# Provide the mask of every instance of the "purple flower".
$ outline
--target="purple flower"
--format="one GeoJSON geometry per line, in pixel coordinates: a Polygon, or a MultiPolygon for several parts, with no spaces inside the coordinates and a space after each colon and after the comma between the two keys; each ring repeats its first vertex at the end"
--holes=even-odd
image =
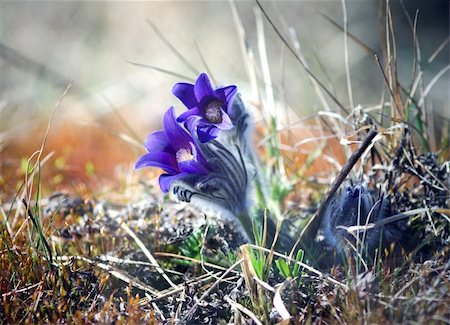
{"type": "MultiPolygon", "coordinates": [[[[190,174],[206,174],[208,171],[205,160],[202,156],[193,138],[176,120],[173,107],[170,107],[164,116],[163,123],[164,127],[164,131],[155,131],[148,136],[144,144],[148,152],[139,158],[135,167],[136,169],[144,167],[159,167],[166,172],[159,177],[159,183],[160,187],[163,192],[168,192],[173,181],[190,174]]],[[[195,129],[195,120],[191,119],[186,125],[190,132],[195,129]]]]}
{"type": "Polygon", "coordinates": [[[178,117],[177,121],[182,122],[186,121],[193,116],[200,116],[197,126],[197,133],[200,141],[204,143],[216,138],[218,134],[221,130],[229,130],[234,128],[230,118],[232,100],[237,91],[236,86],[232,85],[214,90],[207,75],[203,72],[195,82],[195,85],[187,83],[176,83],[172,90],[173,94],[181,100],[189,110],[178,117]]]}

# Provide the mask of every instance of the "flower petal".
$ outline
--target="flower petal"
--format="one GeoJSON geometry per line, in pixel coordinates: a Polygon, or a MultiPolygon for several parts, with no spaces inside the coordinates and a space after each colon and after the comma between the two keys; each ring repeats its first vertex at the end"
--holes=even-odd
{"type": "Polygon", "coordinates": [[[207,98],[216,97],[216,95],[211,85],[210,81],[208,77],[205,73],[202,73],[198,78],[196,81],[194,88],[195,97],[199,103],[206,97],[207,98]]]}
{"type": "Polygon", "coordinates": [[[214,124],[215,126],[216,127],[221,130],[229,130],[233,128],[233,124],[228,114],[222,109],[221,108],[222,118],[222,122],[219,124],[214,124]]]}
{"type": "Polygon", "coordinates": [[[193,159],[191,160],[183,161],[178,163],[179,167],[180,168],[182,172],[193,174],[206,174],[208,170],[200,163],[193,159]]]}
{"type": "Polygon", "coordinates": [[[177,119],[178,122],[183,122],[187,120],[190,117],[194,115],[198,115],[200,114],[199,109],[198,107],[193,107],[195,108],[190,109],[187,111],[181,114],[177,119]]]}
{"type": "Polygon", "coordinates": [[[144,143],[145,148],[150,152],[168,151],[166,150],[170,148],[170,144],[164,131],[155,131],[148,135],[148,136],[144,143]]]}
{"type": "Polygon", "coordinates": [[[146,167],[157,167],[162,169],[166,172],[170,174],[176,174],[180,173],[175,156],[166,152],[152,152],[145,154],[139,158],[135,165],[135,169],[146,167]]]}
{"type": "Polygon", "coordinates": [[[199,147],[198,140],[198,134],[194,133],[196,134],[195,140],[197,140],[195,143],[191,143],[191,151],[195,161],[196,161],[200,164],[207,169],[208,169],[208,165],[207,161],[203,156],[201,151],[199,147]]]}
{"type": "Polygon", "coordinates": [[[237,91],[237,87],[233,85],[229,86],[217,89],[215,91],[217,97],[224,102],[228,103],[229,102],[232,100],[237,91]]]}
{"type": "Polygon", "coordinates": [[[174,108],[170,107],[164,116],[163,122],[164,126],[164,131],[170,143],[175,151],[182,148],[190,149],[190,142],[192,142],[192,138],[175,119],[174,108]]]}
{"type": "Polygon", "coordinates": [[[201,143],[205,143],[210,141],[216,138],[220,130],[217,128],[212,124],[209,123],[201,126],[200,123],[197,129],[198,138],[201,143]]]}
{"type": "Polygon", "coordinates": [[[191,135],[194,135],[197,128],[197,126],[202,119],[200,116],[196,115],[197,116],[192,116],[187,119],[184,124],[186,128],[191,135]]]}
{"type": "Polygon", "coordinates": [[[194,91],[194,85],[187,83],[176,83],[172,89],[172,93],[181,100],[188,109],[190,109],[198,105],[197,99],[196,99],[194,91]]]}
{"type": "Polygon", "coordinates": [[[165,174],[161,174],[159,178],[159,183],[161,190],[165,193],[167,193],[170,189],[171,183],[177,179],[185,175],[183,174],[173,175],[165,174]]]}

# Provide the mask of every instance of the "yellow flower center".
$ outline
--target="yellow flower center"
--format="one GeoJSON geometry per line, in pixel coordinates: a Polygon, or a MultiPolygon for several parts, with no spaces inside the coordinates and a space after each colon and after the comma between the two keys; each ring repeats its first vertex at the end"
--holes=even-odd
{"type": "Polygon", "coordinates": [[[208,121],[215,124],[219,124],[222,123],[222,112],[221,110],[222,104],[220,101],[214,100],[216,101],[212,101],[206,106],[205,111],[205,115],[208,121]]]}
{"type": "Polygon", "coordinates": [[[176,159],[178,163],[180,162],[189,161],[193,159],[194,158],[192,153],[191,150],[184,148],[180,148],[176,153],[176,159]]]}

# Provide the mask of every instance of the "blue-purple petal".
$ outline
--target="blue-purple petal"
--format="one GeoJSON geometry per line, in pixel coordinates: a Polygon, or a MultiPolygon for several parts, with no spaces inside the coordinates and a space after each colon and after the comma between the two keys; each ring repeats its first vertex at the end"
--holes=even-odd
{"type": "Polygon", "coordinates": [[[198,115],[200,114],[199,109],[198,107],[193,107],[195,108],[190,109],[187,111],[181,114],[177,119],[178,122],[183,122],[187,120],[190,117],[194,115],[198,115]]]}
{"type": "Polygon", "coordinates": [[[172,89],[172,93],[181,100],[188,109],[191,109],[199,104],[198,103],[194,91],[194,85],[187,83],[176,83],[172,89]]]}
{"type": "Polygon", "coordinates": [[[233,128],[233,125],[231,120],[229,116],[225,111],[221,109],[222,117],[222,122],[219,124],[215,124],[216,127],[221,130],[229,130],[233,128]]]}
{"type": "Polygon", "coordinates": [[[237,91],[237,87],[233,85],[229,86],[221,88],[215,90],[216,95],[222,102],[226,102],[227,103],[231,101],[232,101],[233,98],[237,91]]]}
{"type": "Polygon", "coordinates": [[[197,126],[202,119],[200,116],[196,115],[190,117],[184,122],[185,127],[188,131],[194,137],[197,126]]]}
{"type": "Polygon", "coordinates": [[[161,190],[165,193],[167,193],[170,189],[172,182],[181,177],[185,175],[183,174],[172,175],[166,174],[161,174],[159,178],[159,183],[161,190]]]}
{"type": "Polygon", "coordinates": [[[147,138],[144,143],[145,148],[150,152],[169,151],[170,149],[170,144],[164,131],[153,131],[147,138]]]}
{"type": "Polygon", "coordinates": [[[176,159],[174,155],[166,152],[150,152],[140,157],[136,163],[135,167],[136,169],[146,167],[157,167],[162,169],[166,172],[170,174],[176,174],[180,173],[176,159]]]}
{"type": "Polygon", "coordinates": [[[192,138],[189,135],[176,120],[173,107],[170,107],[166,113],[165,113],[163,122],[164,126],[164,131],[170,143],[175,150],[176,151],[181,148],[185,148],[190,149],[190,142],[192,142],[192,138]]]}
{"type": "Polygon", "coordinates": [[[213,98],[217,97],[211,85],[210,81],[208,77],[205,73],[202,73],[198,78],[194,86],[194,90],[195,96],[198,102],[202,102],[206,98],[213,98]]]}
{"type": "Polygon", "coordinates": [[[205,174],[209,171],[202,164],[194,160],[187,160],[178,163],[179,167],[182,172],[193,174],[205,174]]]}
{"type": "Polygon", "coordinates": [[[203,122],[202,122],[198,124],[197,132],[198,138],[201,143],[205,143],[215,139],[220,131],[214,124],[207,123],[209,124],[203,124],[203,122]]]}

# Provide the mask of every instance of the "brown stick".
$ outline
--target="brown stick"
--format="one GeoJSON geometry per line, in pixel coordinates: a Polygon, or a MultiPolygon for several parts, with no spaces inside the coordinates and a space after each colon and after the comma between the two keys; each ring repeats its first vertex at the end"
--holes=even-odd
{"type": "Polygon", "coordinates": [[[325,197],[319,206],[315,214],[304,228],[291,251],[289,257],[292,258],[296,248],[301,243],[301,248],[307,248],[313,240],[322,221],[324,212],[342,183],[361,156],[364,153],[378,133],[374,128],[367,135],[367,136],[355,152],[350,157],[343,167],[340,173],[335,179],[325,197]]]}

